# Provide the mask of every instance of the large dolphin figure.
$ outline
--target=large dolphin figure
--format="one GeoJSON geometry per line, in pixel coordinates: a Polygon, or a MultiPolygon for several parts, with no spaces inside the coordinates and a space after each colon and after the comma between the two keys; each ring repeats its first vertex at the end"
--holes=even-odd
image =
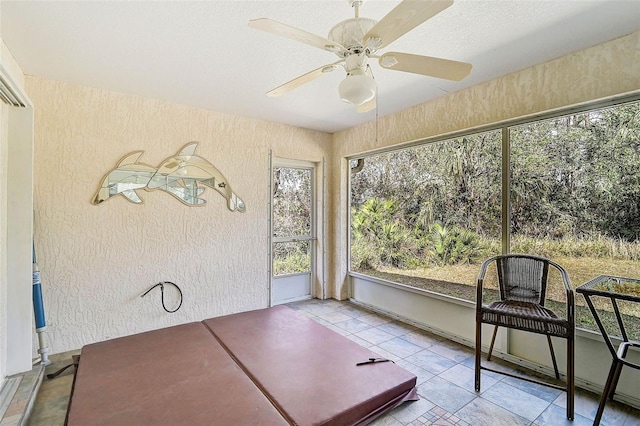
{"type": "Polygon", "coordinates": [[[194,154],[199,142],[191,142],[183,147],[178,153],[164,160],[158,168],[156,173],[147,184],[148,189],[165,189],[167,185],[175,188],[180,187],[187,188],[195,186],[200,183],[214,189],[222,195],[227,201],[228,208],[233,211],[245,212],[246,208],[244,202],[233,191],[227,180],[217,168],[203,158],[194,154]]]}

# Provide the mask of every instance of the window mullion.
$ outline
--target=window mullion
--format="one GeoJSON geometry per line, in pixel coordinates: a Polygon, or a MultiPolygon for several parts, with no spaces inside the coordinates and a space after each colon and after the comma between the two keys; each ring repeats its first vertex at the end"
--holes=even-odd
{"type": "Polygon", "coordinates": [[[509,127],[502,127],[502,182],[501,184],[502,194],[501,198],[502,202],[502,252],[505,254],[510,252],[511,222],[511,214],[510,203],[511,193],[510,188],[511,184],[510,171],[510,146],[509,127]]]}

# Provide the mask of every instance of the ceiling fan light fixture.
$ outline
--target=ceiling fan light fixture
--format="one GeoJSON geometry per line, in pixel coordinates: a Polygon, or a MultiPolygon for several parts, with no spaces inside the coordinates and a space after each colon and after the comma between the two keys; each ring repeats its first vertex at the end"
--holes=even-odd
{"type": "Polygon", "coordinates": [[[338,88],[339,94],[341,99],[346,102],[358,106],[370,100],[375,96],[376,90],[376,84],[372,77],[365,74],[355,74],[351,75],[348,75],[340,84],[338,88]]]}

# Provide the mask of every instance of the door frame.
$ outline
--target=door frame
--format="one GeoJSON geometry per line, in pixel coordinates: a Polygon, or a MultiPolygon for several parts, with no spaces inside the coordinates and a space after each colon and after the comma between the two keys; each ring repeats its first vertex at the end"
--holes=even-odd
{"type": "Polygon", "coordinates": [[[268,290],[268,306],[274,306],[273,247],[277,239],[273,237],[273,170],[278,167],[311,170],[311,193],[312,207],[310,245],[312,249],[310,264],[310,298],[320,297],[324,298],[326,285],[325,280],[326,275],[325,270],[325,232],[324,213],[325,207],[324,200],[325,184],[324,186],[325,177],[324,173],[325,167],[324,159],[318,162],[278,157],[274,157],[270,150],[269,155],[269,183],[268,206],[268,290]]]}
{"type": "Polygon", "coordinates": [[[5,323],[0,328],[0,386],[4,377],[32,370],[33,322],[32,295],[33,202],[34,123],[34,108],[33,104],[23,89],[23,85],[11,75],[12,66],[7,61],[0,60],[0,78],[2,95],[0,113],[0,165],[5,172],[0,177],[0,198],[6,202],[0,208],[0,224],[3,228],[0,239],[0,291],[5,292],[6,298],[0,301],[0,311],[6,315],[5,323]]]}

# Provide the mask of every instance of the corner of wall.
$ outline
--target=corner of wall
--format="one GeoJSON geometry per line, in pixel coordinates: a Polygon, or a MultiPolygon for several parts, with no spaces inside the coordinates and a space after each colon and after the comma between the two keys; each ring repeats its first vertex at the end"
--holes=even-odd
{"type": "Polygon", "coordinates": [[[0,62],[4,68],[7,73],[13,78],[14,82],[18,85],[21,90],[24,90],[25,84],[25,76],[21,68],[2,39],[0,37],[0,62]]]}

